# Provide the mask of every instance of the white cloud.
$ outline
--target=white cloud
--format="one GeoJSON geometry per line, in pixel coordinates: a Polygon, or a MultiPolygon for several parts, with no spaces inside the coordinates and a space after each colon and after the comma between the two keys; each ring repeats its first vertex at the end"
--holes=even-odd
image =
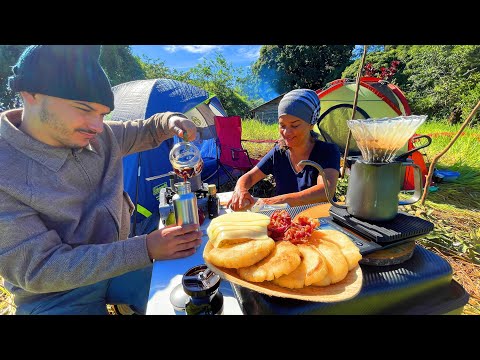
{"type": "Polygon", "coordinates": [[[249,46],[241,47],[236,51],[238,51],[238,55],[246,59],[251,60],[256,60],[259,58],[261,45],[257,45],[259,46],[249,46]]]}
{"type": "Polygon", "coordinates": [[[210,52],[216,50],[221,50],[223,46],[219,45],[168,45],[163,48],[167,51],[173,53],[177,51],[181,51],[181,50],[193,53],[202,53],[202,54],[210,52]]]}

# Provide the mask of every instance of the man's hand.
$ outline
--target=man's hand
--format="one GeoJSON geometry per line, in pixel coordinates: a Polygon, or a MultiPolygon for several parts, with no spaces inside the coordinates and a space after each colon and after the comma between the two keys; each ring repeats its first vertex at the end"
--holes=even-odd
{"type": "Polygon", "coordinates": [[[169,130],[174,131],[176,135],[186,141],[191,141],[195,140],[197,131],[196,126],[192,121],[187,118],[176,115],[172,115],[168,120],[168,126],[169,130]]]}
{"type": "Polygon", "coordinates": [[[180,258],[189,256],[195,253],[197,247],[201,245],[201,241],[202,233],[197,224],[183,225],[184,226],[171,225],[155,231],[148,234],[146,238],[148,255],[151,259],[160,260],[180,258]]]}

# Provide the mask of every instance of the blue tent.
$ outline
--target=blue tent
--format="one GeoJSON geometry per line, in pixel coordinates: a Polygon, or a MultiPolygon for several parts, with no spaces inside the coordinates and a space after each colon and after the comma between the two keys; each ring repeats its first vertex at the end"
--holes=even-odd
{"type": "MultiPolygon", "coordinates": [[[[109,120],[123,121],[148,118],[156,113],[168,111],[181,112],[187,115],[197,126],[198,131],[197,138],[194,142],[200,150],[204,163],[204,168],[201,175],[203,181],[210,179],[217,171],[216,151],[215,140],[217,136],[214,125],[214,115],[226,116],[226,112],[217,97],[210,95],[207,91],[186,83],[169,79],[153,79],[127,82],[116,86],[112,88],[115,96],[115,108],[110,115],[109,120]]],[[[132,235],[147,233],[157,228],[159,219],[158,208],[159,203],[158,196],[161,188],[168,186],[169,176],[150,181],[144,179],[173,171],[168,158],[169,152],[173,145],[179,141],[178,136],[163,142],[158,148],[126,156],[123,161],[124,173],[124,188],[136,205],[136,211],[133,217],[132,235]]]]}

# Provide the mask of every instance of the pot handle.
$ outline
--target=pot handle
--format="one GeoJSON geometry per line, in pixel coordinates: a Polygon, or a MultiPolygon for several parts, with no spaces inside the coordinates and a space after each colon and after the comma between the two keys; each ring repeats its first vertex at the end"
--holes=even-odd
{"type": "Polygon", "coordinates": [[[413,166],[414,168],[414,183],[415,187],[414,194],[409,198],[405,200],[399,200],[399,205],[407,205],[412,204],[418,201],[421,197],[423,193],[422,180],[421,182],[422,177],[422,173],[420,167],[416,164],[412,162],[404,162],[403,161],[402,166],[406,167],[407,166],[413,166]]]}
{"type": "Polygon", "coordinates": [[[431,137],[427,135],[420,135],[412,138],[412,141],[415,140],[422,138],[423,138],[427,139],[427,143],[416,148],[414,148],[408,151],[407,152],[396,157],[394,161],[403,161],[407,160],[408,156],[417,151],[430,145],[432,141],[431,137]]]}
{"type": "Polygon", "coordinates": [[[333,196],[331,196],[326,177],[323,168],[317,163],[313,161],[309,160],[302,160],[296,165],[299,166],[304,167],[305,165],[309,165],[317,169],[318,170],[320,175],[322,176],[325,187],[325,191],[327,196],[327,198],[331,205],[342,209],[347,209],[347,206],[337,204],[337,203],[333,201],[333,196]]]}

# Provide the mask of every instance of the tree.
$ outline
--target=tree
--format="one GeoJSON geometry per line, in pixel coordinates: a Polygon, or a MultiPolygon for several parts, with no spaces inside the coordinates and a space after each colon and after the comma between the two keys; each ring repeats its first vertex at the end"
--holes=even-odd
{"type": "Polygon", "coordinates": [[[253,107],[247,96],[242,90],[240,85],[244,83],[244,80],[242,71],[233,67],[230,63],[228,63],[221,53],[216,52],[214,57],[205,58],[202,63],[181,74],[176,72],[177,80],[183,81],[199,87],[218,97],[228,114],[233,114],[243,116],[247,115],[249,110],[253,107]]]}
{"type": "MultiPolygon", "coordinates": [[[[396,84],[404,93],[408,101],[413,114],[426,114],[431,119],[447,119],[452,123],[460,121],[462,117],[466,118],[480,97],[480,46],[476,45],[385,45],[384,51],[375,51],[366,55],[365,63],[375,69],[387,68],[395,61],[400,61],[394,75],[389,81],[396,84]]],[[[355,78],[357,73],[360,60],[355,60],[341,75],[345,78],[355,78]]]]}
{"type": "Polygon", "coordinates": [[[406,86],[407,97],[413,104],[412,111],[443,119],[449,119],[453,122],[460,121],[460,116],[466,118],[478,101],[480,97],[480,45],[427,45],[425,46],[412,46],[409,50],[411,60],[406,65],[404,72],[408,79],[406,86]]]}
{"type": "Polygon", "coordinates": [[[253,71],[258,77],[260,82],[265,83],[269,83],[277,95],[293,89],[300,88],[318,89],[323,87],[327,83],[339,77],[341,73],[350,62],[354,45],[265,45],[260,50],[260,56],[253,66],[253,71]]]}
{"type": "Polygon", "coordinates": [[[132,54],[131,49],[129,45],[103,45],[100,57],[100,63],[104,69],[108,76],[112,87],[121,83],[136,80],[145,79],[145,73],[138,58],[132,54]]]}
{"type": "Polygon", "coordinates": [[[146,79],[169,78],[174,78],[178,80],[181,78],[181,74],[177,73],[174,69],[174,71],[165,66],[165,61],[158,59],[152,59],[144,55],[139,61],[139,62],[144,73],[146,79]]]}
{"type": "Polygon", "coordinates": [[[12,68],[15,64],[21,54],[28,45],[0,45],[0,111],[12,108],[18,107],[20,103],[19,97],[8,88],[8,77],[12,75],[12,68]]]}
{"type": "MultiPolygon", "coordinates": [[[[387,69],[392,69],[392,63],[395,63],[395,71],[392,76],[386,76],[385,80],[397,85],[401,88],[405,86],[407,78],[403,72],[406,63],[409,59],[407,53],[401,48],[393,46],[385,46],[385,50],[380,50],[368,52],[365,58],[364,68],[362,72],[362,76],[375,75],[382,77],[382,68],[387,69]],[[369,75],[368,68],[378,70],[369,75]]],[[[357,59],[342,72],[341,77],[344,78],[356,79],[361,59],[357,59]]]]}

